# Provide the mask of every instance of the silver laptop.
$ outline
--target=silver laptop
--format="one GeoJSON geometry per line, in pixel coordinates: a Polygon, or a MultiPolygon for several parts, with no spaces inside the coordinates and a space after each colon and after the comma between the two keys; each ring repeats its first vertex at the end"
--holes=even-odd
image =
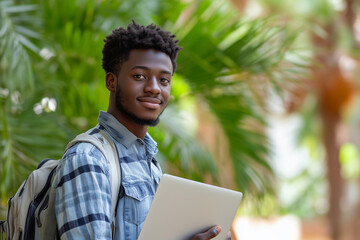
{"type": "Polygon", "coordinates": [[[221,233],[214,239],[223,240],[226,238],[231,226],[242,198],[242,193],[178,177],[166,174],[163,174],[161,180],[146,218],[138,240],[187,240],[192,238],[195,234],[203,232],[216,225],[223,227],[221,233]]]}

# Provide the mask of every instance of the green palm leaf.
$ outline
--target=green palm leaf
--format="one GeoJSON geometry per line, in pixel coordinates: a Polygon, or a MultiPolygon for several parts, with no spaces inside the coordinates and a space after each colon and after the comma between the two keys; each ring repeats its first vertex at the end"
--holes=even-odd
{"type": "Polygon", "coordinates": [[[285,57],[294,38],[287,33],[286,28],[269,19],[261,20],[240,20],[237,13],[231,10],[228,3],[204,0],[196,1],[197,7],[191,6],[186,18],[176,21],[174,27],[184,49],[179,56],[179,63],[178,74],[182,76],[190,86],[191,94],[207,104],[221,125],[229,141],[229,150],[236,175],[236,182],[241,190],[249,190],[255,194],[262,194],[269,190],[270,185],[269,179],[272,169],[267,159],[269,155],[269,147],[265,133],[266,122],[264,118],[264,101],[270,88],[279,88],[281,83],[284,89],[287,79],[275,78],[275,73],[286,70],[280,65],[286,61],[285,57]],[[263,84],[260,88],[255,84],[263,84]]]}
{"type": "Polygon", "coordinates": [[[29,88],[33,88],[34,81],[33,76],[33,72],[31,66],[31,62],[29,54],[27,50],[28,49],[36,53],[40,50],[38,48],[32,41],[32,39],[38,39],[39,37],[35,30],[37,27],[37,21],[34,12],[37,8],[35,5],[17,5],[12,1],[2,1],[0,4],[0,77],[1,75],[0,83],[0,87],[8,89],[12,92],[16,90],[21,91],[29,90],[29,88]]]}
{"type": "Polygon", "coordinates": [[[181,113],[185,102],[205,104],[216,118],[227,138],[228,148],[239,189],[257,194],[261,194],[268,190],[271,168],[268,161],[269,147],[265,133],[266,98],[271,87],[280,91],[291,86],[295,74],[293,64],[287,61],[293,39],[284,26],[270,19],[256,20],[247,20],[234,11],[227,1],[196,0],[192,1],[115,1],[32,0],[30,5],[17,5],[12,1],[0,1],[0,105],[1,117],[0,140],[1,154],[0,169],[1,177],[0,192],[2,200],[17,188],[17,181],[23,180],[32,167],[44,157],[60,157],[66,142],[70,138],[96,124],[98,109],[106,110],[108,94],[104,86],[104,74],[101,68],[101,51],[104,37],[114,28],[127,25],[133,18],[143,24],[150,24],[152,20],[169,30],[176,33],[183,49],[178,57],[178,70],[174,80],[174,98],[172,105],[165,113],[159,126],[149,131],[159,143],[160,154],[159,159],[170,170],[187,177],[202,180],[211,175],[216,181],[221,173],[217,169],[215,158],[196,138],[196,126],[190,126],[181,113]],[[36,115],[31,108],[45,96],[56,98],[58,105],[56,113],[36,115]],[[11,99],[17,90],[22,98],[15,104],[11,99]],[[47,53],[40,58],[37,54],[40,50],[47,53]],[[37,88],[30,91],[33,85],[37,88]],[[5,90],[10,92],[4,95],[5,90]]]}
{"type": "Polygon", "coordinates": [[[161,118],[159,126],[155,129],[150,129],[151,134],[158,142],[159,153],[157,158],[165,168],[165,170],[174,171],[181,176],[198,180],[203,180],[205,176],[209,176],[213,178],[214,181],[217,181],[217,170],[212,155],[204,147],[200,146],[193,131],[189,129],[188,120],[181,112],[181,109],[175,106],[168,106],[165,114],[161,118]]]}
{"type": "Polygon", "coordinates": [[[58,159],[61,155],[68,137],[64,127],[56,114],[51,113],[39,115],[35,114],[31,107],[27,107],[25,111],[19,110],[16,112],[5,112],[3,108],[0,117],[2,124],[0,127],[1,138],[0,159],[0,195],[2,204],[10,196],[14,194],[14,192],[25,178],[38,164],[42,160],[48,158],[58,159]]]}

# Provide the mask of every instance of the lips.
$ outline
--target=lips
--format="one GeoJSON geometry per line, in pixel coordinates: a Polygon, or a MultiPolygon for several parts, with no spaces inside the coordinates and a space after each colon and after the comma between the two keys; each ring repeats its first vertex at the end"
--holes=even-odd
{"type": "Polygon", "coordinates": [[[163,102],[159,99],[154,97],[138,97],[137,99],[140,103],[142,105],[146,108],[151,109],[155,109],[153,110],[160,108],[160,106],[162,103],[163,102]]]}

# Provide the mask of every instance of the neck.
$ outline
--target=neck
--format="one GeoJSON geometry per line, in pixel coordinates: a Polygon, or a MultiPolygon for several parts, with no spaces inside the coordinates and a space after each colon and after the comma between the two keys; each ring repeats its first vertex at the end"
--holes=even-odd
{"type": "Polygon", "coordinates": [[[146,125],[141,125],[136,123],[131,119],[130,119],[123,114],[122,114],[118,111],[112,107],[109,106],[107,112],[111,114],[123,125],[132,133],[137,137],[143,139],[144,139],[147,132],[148,126],[146,125]]]}

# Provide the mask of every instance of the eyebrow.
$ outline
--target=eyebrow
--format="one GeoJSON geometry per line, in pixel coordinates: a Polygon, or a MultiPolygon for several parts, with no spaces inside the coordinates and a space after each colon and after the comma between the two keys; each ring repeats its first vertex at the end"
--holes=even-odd
{"type": "MultiPolygon", "coordinates": [[[[135,69],[139,69],[150,70],[150,68],[145,66],[133,66],[135,67],[131,68],[131,70],[135,69]]],[[[161,73],[172,75],[172,73],[170,71],[162,70],[161,73]]]]}

